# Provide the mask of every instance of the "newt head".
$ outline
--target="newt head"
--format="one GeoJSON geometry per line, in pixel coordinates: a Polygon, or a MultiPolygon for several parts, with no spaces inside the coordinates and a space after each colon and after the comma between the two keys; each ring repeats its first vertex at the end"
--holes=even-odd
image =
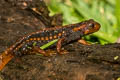
{"type": "Polygon", "coordinates": [[[84,29],[84,34],[86,35],[96,32],[100,29],[100,25],[97,21],[96,23],[93,19],[89,19],[91,20],[86,21],[84,29]]]}
{"type": "Polygon", "coordinates": [[[87,35],[98,31],[100,28],[100,24],[92,19],[88,20],[87,20],[77,24],[78,27],[74,27],[73,30],[74,32],[81,31],[83,32],[83,34],[87,35]]]}

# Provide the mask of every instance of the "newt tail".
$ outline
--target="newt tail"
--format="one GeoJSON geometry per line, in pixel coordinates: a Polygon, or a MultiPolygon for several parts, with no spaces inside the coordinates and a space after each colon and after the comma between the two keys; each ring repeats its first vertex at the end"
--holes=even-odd
{"type": "Polygon", "coordinates": [[[31,33],[22,37],[22,38],[9,48],[0,55],[0,72],[4,66],[15,56],[30,54],[34,54],[37,53],[41,54],[45,56],[47,56],[51,55],[51,53],[44,50],[40,48],[42,46],[47,43],[57,39],[58,41],[49,47],[57,46],[56,47],[58,48],[56,49],[59,54],[65,54],[68,52],[64,50],[61,49],[62,45],[64,45],[70,42],[75,40],[79,40],[80,43],[87,44],[85,41],[81,40],[85,35],[88,35],[98,31],[100,28],[100,24],[97,22],[91,19],[89,20],[87,20],[76,24],[72,24],[64,26],[60,26],[47,28],[46,29],[31,33]]]}
{"type": "Polygon", "coordinates": [[[0,59],[0,72],[6,64],[14,57],[11,53],[7,54],[5,53],[7,52],[3,52],[2,54],[1,52],[0,59]]]}

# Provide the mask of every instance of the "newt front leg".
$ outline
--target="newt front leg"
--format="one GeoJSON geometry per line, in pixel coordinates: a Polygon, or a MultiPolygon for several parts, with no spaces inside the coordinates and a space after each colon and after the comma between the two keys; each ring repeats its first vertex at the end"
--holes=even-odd
{"type": "Polygon", "coordinates": [[[89,43],[83,39],[79,39],[81,40],[78,40],[78,42],[84,45],[90,45],[90,43],[89,43]]]}

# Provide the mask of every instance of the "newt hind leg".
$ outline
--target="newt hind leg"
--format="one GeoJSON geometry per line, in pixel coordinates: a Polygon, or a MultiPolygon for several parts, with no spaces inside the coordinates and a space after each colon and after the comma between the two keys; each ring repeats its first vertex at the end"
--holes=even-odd
{"type": "Polygon", "coordinates": [[[45,56],[50,56],[54,54],[56,54],[56,52],[52,50],[49,49],[45,51],[46,50],[40,49],[40,47],[35,46],[33,47],[32,48],[32,52],[30,52],[35,54],[36,53],[41,54],[45,56]]]}

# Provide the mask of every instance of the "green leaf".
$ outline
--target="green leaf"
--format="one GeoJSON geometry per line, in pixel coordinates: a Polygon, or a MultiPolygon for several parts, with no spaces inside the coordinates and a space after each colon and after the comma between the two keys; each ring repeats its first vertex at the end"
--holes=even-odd
{"type": "Polygon", "coordinates": [[[116,12],[117,24],[117,25],[120,30],[120,0],[116,0],[116,12]]]}
{"type": "Polygon", "coordinates": [[[39,48],[44,49],[50,46],[59,40],[57,39],[54,40],[49,42],[50,43],[45,44],[39,48]]]}

